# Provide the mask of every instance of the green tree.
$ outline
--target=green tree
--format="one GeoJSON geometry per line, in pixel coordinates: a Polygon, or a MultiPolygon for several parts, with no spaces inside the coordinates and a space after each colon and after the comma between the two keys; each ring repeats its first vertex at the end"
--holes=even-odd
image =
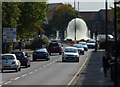
{"type": "Polygon", "coordinates": [[[28,36],[31,35],[32,35],[37,32],[37,31],[36,27],[40,27],[43,23],[44,20],[45,22],[46,12],[47,12],[49,8],[47,4],[45,3],[47,2],[22,2],[20,5],[21,14],[19,22],[18,31],[18,33],[19,37],[23,38],[28,36]]]}
{"type": "Polygon", "coordinates": [[[18,26],[18,22],[20,15],[19,3],[17,2],[3,2],[2,5],[2,27],[5,28],[12,28],[10,27],[15,28],[18,26]]]}
{"type": "MultiPolygon", "coordinates": [[[[73,8],[72,7],[70,4],[61,4],[63,5],[58,5],[55,9],[51,20],[49,20],[49,24],[45,27],[46,31],[51,31],[52,34],[57,30],[63,31],[66,30],[68,23],[74,18],[78,17],[79,19],[80,16],[78,11],[73,8]]],[[[50,32],[47,32],[47,34],[50,34],[50,32]]]]}

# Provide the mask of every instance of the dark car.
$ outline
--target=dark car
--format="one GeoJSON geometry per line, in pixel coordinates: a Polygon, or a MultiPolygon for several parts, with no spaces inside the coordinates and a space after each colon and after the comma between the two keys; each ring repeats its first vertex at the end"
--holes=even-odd
{"type": "Polygon", "coordinates": [[[37,60],[38,59],[43,59],[50,60],[50,56],[46,48],[40,48],[42,49],[39,48],[37,49],[33,52],[33,61],[37,60]]]}
{"type": "Polygon", "coordinates": [[[12,51],[11,53],[16,55],[17,59],[20,61],[21,65],[21,66],[25,66],[26,68],[30,67],[30,56],[27,56],[29,55],[25,52],[21,51],[12,51]]]}
{"type": "Polygon", "coordinates": [[[61,43],[55,42],[51,42],[48,47],[48,51],[51,56],[51,53],[59,53],[61,56],[62,52],[62,47],[61,43]]]}

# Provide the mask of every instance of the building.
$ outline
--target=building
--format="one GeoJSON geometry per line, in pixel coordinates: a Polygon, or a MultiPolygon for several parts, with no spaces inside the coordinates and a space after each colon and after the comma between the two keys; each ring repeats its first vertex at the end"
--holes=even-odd
{"type": "MultiPolygon", "coordinates": [[[[80,12],[80,15],[82,18],[86,23],[88,27],[88,28],[92,33],[96,31],[95,30],[99,32],[97,33],[104,34],[106,29],[105,27],[106,19],[106,10],[104,9],[102,9],[98,11],[92,11],[84,12],[80,12]]],[[[112,34],[114,30],[114,27],[113,20],[114,22],[113,17],[111,13],[111,11],[109,8],[108,13],[108,33],[111,34],[112,34]]]]}

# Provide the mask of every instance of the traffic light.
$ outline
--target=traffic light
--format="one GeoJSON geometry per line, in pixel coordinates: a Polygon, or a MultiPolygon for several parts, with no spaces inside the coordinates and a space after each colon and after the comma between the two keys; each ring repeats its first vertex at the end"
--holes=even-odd
{"type": "Polygon", "coordinates": [[[38,30],[38,37],[41,37],[41,32],[42,31],[38,30]]]}

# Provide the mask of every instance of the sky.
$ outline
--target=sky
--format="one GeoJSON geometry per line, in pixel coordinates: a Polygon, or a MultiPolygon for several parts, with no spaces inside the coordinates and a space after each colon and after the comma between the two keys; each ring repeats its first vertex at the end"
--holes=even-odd
{"type": "MultiPolygon", "coordinates": [[[[78,11],[78,1],[79,3],[79,11],[97,11],[101,9],[105,9],[105,0],[53,0],[48,0],[48,3],[61,3],[68,4],[68,3],[72,5],[74,8],[74,1],[76,2],[76,8],[78,11]]],[[[107,0],[108,4],[108,8],[110,9],[111,5],[113,8],[113,0],[107,0]]]]}

